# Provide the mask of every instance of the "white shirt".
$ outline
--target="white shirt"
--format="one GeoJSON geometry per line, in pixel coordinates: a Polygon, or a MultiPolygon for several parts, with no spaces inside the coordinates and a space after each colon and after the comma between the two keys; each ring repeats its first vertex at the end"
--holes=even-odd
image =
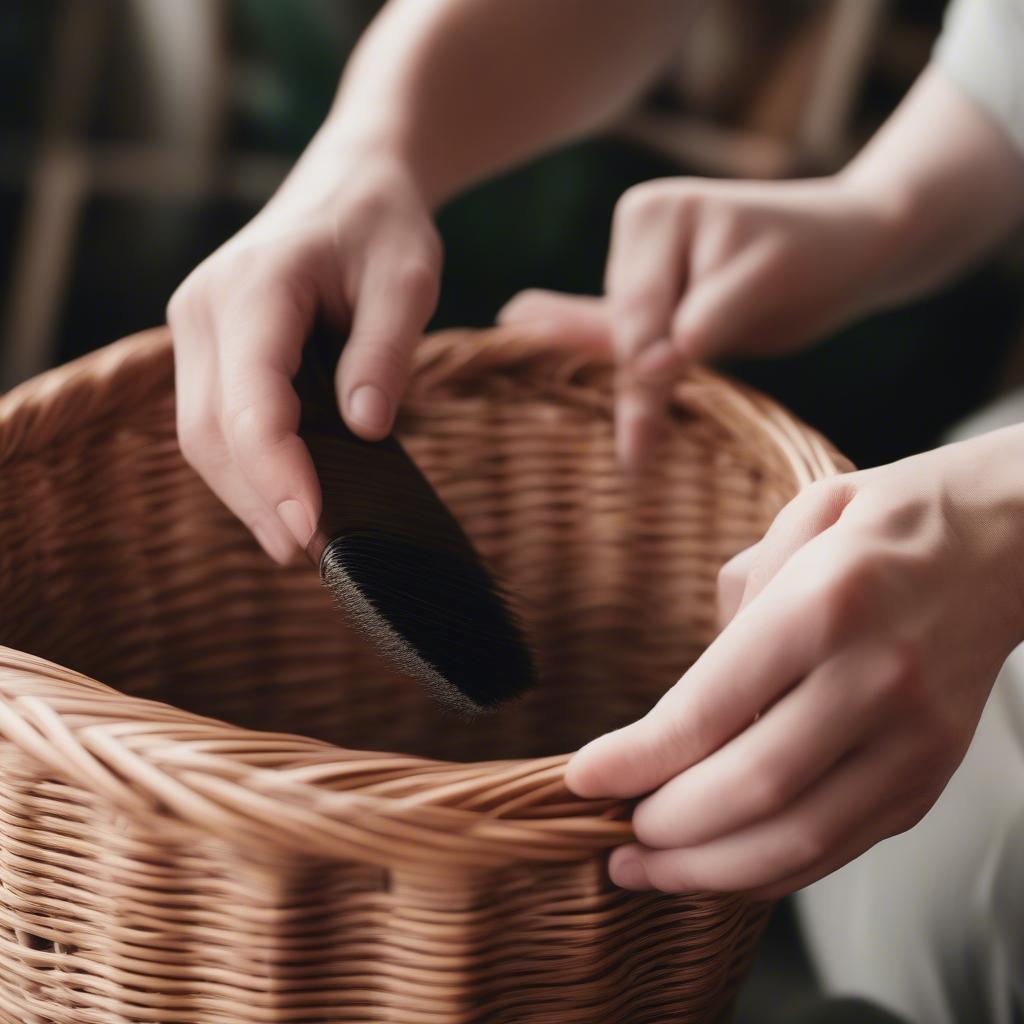
{"type": "Polygon", "coordinates": [[[1017,147],[1024,153],[1024,0],[954,0],[947,9],[943,31],[932,58],[957,84],[963,91],[991,115],[1017,147]]]}

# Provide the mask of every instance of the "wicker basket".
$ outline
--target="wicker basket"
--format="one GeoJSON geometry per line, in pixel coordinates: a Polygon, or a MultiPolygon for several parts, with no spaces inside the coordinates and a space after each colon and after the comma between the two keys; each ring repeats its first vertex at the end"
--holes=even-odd
{"type": "Polygon", "coordinates": [[[399,433],[517,598],[537,650],[543,683],[529,700],[471,726],[442,717],[415,685],[394,675],[345,627],[308,564],[277,569],[182,460],[173,434],[172,353],[165,330],[125,340],[38,378],[0,398],[0,847],[0,1021],[7,1024],[218,1024],[233,1022],[572,1024],[712,1021],[726,1013],[767,911],[739,896],[635,894],[615,889],[606,878],[604,854],[630,837],[628,805],[573,799],[561,782],[566,750],[643,713],[713,637],[716,569],[729,555],[752,542],[800,486],[846,466],[827,444],[769,400],[697,370],[684,384],[656,469],[634,489],[624,487],[612,454],[608,369],[502,332],[438,334],[423,344],[399,433]]]}

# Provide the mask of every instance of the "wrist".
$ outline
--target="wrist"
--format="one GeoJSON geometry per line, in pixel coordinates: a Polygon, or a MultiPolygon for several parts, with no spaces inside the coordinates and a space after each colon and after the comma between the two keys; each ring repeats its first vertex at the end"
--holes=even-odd
{"type": "Polygon", "coordinates": [[[861,286],[861,313],[867,314],[898,303],[913,293],[913,274],[905,272],[913,266],[921,233],[920,212],[912,194],[890,183],[879,181],[869,174],[859,174],[855,164],[838,173],[834,179],[841,201],[856,225],[856,230],[868,240],[864,254],[868,272],[861,286]]]}
{"type": "Polygon", "coordinates": [[[404,158],[396,139],[379,129],[365,130],[359,125],[329,123],[319,130],[264,211],[275,219],[282,216],[294,223],[299,217],[312,216],[320,220],[359,201],[377,202],[373,196],[386,197],[389,205],[399,204],[403,209],[414,210],[419,205],[426,216],[430,216],[430,200],[409,161],[404,158]]]}
{"type": "Polygon", "coordinates": [[[388,116],[370,116],[355,110],[351,104],[340,104],[319,130],[307,150],[311,160],[330,166],[342,161],[360,160],[367,165],[387,169],[400,175],[419,196],[426,208],[433,211],[456,191],[462,183],[454,179],[446,162],[432,148],[410,122],[410,118],[398,112],[402,105],[397,102],[391,105],[396,109],[388,116]]]}
{"type": "Polygon", "coordinates": [[[1018,468],[1024,455],[1024,424],[1016,424],[949,446],[953,459],[948,505],[951,517],[958,521],[956,532],[961,539],[969,534],[984,566],[998,584],[1004,596],[1002,619],[1011,637],[1012,647],[1024,642],[1024,527],[1024,490],[1018,468]]]}

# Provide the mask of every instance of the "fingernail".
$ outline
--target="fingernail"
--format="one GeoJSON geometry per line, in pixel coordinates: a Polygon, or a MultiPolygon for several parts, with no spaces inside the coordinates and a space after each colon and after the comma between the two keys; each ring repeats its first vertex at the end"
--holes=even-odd
{"type": "Polygon", "coordinates": [[[637,854],[629,853],[616,859],[610,870],[611,877],[615,884],[626,889],[643,889],[649,887],[649,880],[641,860],[637,854]]]}
{"type": "Polygon", "coordinates": [[[627,415],[619,423],[616,432],[616,452],[619,463],[625,475],[631,479],[637,477],[644,464],[646,453],[644,445],[648,432],[645,419],[639,416],[627,415]]]}
{"type": "Polygon", "coordinates": [[[300,502],[295,499],[288,499],[277,505],[277,513],[284,524],[301,548],[305,549],[312,535],[314,528],[310,517],[300,502]]]}
{"type": "Polygon", "coordinates": [[[644,470],[657,443],[661,429],[661,417],[657,406],[653,406],[651,398],[646,395],[628,393],[620,398],[616,412],[616,448],[619,461],[627,476],[636,477],[644,470]]]}
{"type": "Polygon", "coordinates": [[[288,562],[292,553],[291,546],[285,543],[271,531],[260,525],[253,525],[252,532],[264,551],[276,562],[282,565],[288,562]]]}
{"type": "Polygon", "coordinates": [[[390,429],[390,401],[380,388],[371,384],[364,384],[355,389],[349,400],[349,418],[355,426],[375,435],[384,435],[390,429]]]}

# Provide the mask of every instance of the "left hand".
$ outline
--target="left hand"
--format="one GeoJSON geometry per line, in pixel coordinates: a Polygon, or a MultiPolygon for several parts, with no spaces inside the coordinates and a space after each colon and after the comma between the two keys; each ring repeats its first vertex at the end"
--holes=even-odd
{"type": "Polygon", "coordinates": [[[618,201],[614,216],[602,299],[532,290],[515,296],[499,313],[498,321],[572,345],[600,345],[611,350],[616,366],[615,431],[618,459],[627,470],[638,471],[648,461],[670,403],[672,384],[690,363],[741,352],[766,356],[800,349],[848,318],[878,306],[892,286],[895,263],[909,234],[888,189],[873,181],[867,186],[838,177],[779,182],[715,181],[687,178],[654,179],[629,189],[618,201]]]}
{"type": "Polygon", "coordinates": [[[883,839],[912,827],[932,806],[965,754],[996,676],[1007,655],[1024,637],[1024,491],[1019,470],[1024,449],[1024,427],[1013,427],[879,468],[834,478],[808,487],[782,510],[762,541],[724,566],[718,583],[722,617],[730,622],[689,671],[643,719],[589,743],[569,762],[567,784],[581,796],[644,797],[634,814],[637,842],[614,851],[610,863],[611,878],[626,889],[749,891],[756,898],[774,898],[816,881],[883,839]]]}

